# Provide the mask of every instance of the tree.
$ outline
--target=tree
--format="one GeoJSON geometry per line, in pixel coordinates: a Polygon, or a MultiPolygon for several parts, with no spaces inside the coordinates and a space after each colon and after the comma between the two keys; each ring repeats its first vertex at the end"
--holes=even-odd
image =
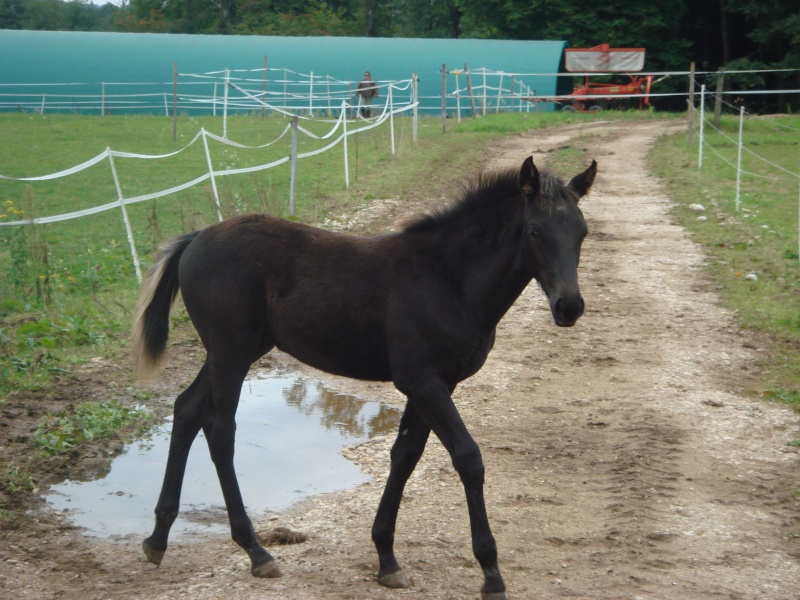
{"type": "Polygon", "coordinates": [[[385,21],[386,27],[378,31],[379,35],[390,37],[431,38],[459,38],[461,31],[461,11],[456,0],[396,0],[386,4],[385,9],[386,17],[385,21]]]}
{"type": "Polygon", "coordinates": [[[296,36],[323,35],[333,36],[356,35],[355,22],[346,18],[344,8],[334,9],[319,0],[313,0],[304,4],[290,0],[284,2],[272,0],[243,0],[238,12],[242,15],[240,22],[233,28],[235,33],[265,35],[292,35],[296,36]]]}

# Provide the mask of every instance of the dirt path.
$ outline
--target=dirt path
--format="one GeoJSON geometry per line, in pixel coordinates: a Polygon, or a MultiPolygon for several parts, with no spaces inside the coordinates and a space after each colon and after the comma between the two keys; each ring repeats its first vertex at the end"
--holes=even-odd
{"type": "MultiPolygon", "coordinates": [[[[547,150],[566,144],[588,149],[586,156],[597,159],[601,169],[592,196],[582,204],[590,226],[580,271],[588,312],[573,329],[556,329],[538,288],[531,285],[500,325],[495,349],[483,370],[456,390],[456,403],[483,451],[487,472],[487,505],[500,550],[501,565],[511,598],[684,599],[707,598],[784,600],[797,597],[800,586],[800,503],[793,495],[800,487],[797,450],[786,443],[797,437],[800,419],[785,409],[746,398],[732,389],[753,368],[758,350],[735,326],[703,278],[701,253],[667,215],[668,202],[646,170],[645,153],[665,125],[647,122],[620,128],[611,123],[511,138],[495,148],[498,164],[515,166],[532,150],[537,164],[546,163],[547,150]]],[[[413,586],[407,590],[385,590],[374,582],[377,561],[368,535],[387,468],[390,439],[376,439],[346,452],[376,479],[355,490],[312,499],[273,520],[257,519],[257,530],[283,526],[310,534],[305,544],[273,548],[285,574],[282,579],[264,581],[249,577],[245,554],[224,537],[172,544],[160,569],[142,562],[139,546],[143,531],[120,543],[88,541],[67,530],[41,541],[37,556],[30,547],[0,550],[0,596],[19,598],[136,598],[319,599],[477,598],[482,576],[471,554],[463,490],[441,445],[433,439],[407,489],[398,524],[397,553],[413,586]]],[[[402,399],[388,386],[325,378],[327,386],[398,405],[402,399]]],[[[376,205],[355,218],[382,222],[404,214],[408,208],[394,202],[376,205]]],[[[304,369],[283,355],[269,359],[273,366],[304,369]]]]}

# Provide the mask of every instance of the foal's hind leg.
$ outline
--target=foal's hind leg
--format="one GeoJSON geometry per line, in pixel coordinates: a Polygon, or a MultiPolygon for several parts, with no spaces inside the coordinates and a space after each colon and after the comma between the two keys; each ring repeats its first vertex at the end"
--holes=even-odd
{"type": "Polygon", "coordinates": [[[378,582],[387,587],[394,588],[408,587],[408,583],[395,557],[393,547],[397,516],[405,484],[413,471],[424,450],[431,429],[423,422],[414,408],[408,403],[400,422],[399,433],[391,451],[391,468],[372,529],[372,538],[379,556],[379,565],[378,582]]]}
{"type": "Polygon", "coordinates": [[[203,414],[210,404],[211,394],[208,378],[208,367],[205,363],[191,385],[177,397],[174,409],[174,417],[170,441],[169,454],[161,492],[155,510],[155,527],[150,537],[143,541],[143,551],[150,562],[159,565],[166,550],[170,529],[179,512],[180,498],[186,465],[191,445],[201,427],[203,414]]]}
{"type": "Polygon", "coordinates": [[[215,360],[209,355],[211,366],[213,413],[203,422],[203,429],[206,435],[211,457],[216,469],[228,513],[232,539],[246,551],[251,561],[251,573],[257,577],[280,577],[281,573],[274,558],[265,550],[258,540],[251,521],[246,513],[234,467],[234,450],[236,423],[235,416],[243,381],[249,368],[249,364],[235,365],[227,364],[222,360],[215,360]]]}

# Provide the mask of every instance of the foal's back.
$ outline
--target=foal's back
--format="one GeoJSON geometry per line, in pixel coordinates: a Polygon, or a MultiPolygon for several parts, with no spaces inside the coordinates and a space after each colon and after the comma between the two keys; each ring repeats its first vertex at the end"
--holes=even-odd
{"type": "Polygon", "coordinates": [[[401,288],[414,278],[402,265],[415,262],[413,256],[423,250],[405,245],[400,234],[360,237],[341,234],[265,215],[248,215],[229,219],[204,230],[186,250],[181,260],[179,276],[182,293],[191,318],[209,350],[234,344],[246,347],[251,363],[274,346],[317,368],[341,375],[366,379],[390,380],[391,376],[387,351],[387,325],[391,302],[401,288]]]}

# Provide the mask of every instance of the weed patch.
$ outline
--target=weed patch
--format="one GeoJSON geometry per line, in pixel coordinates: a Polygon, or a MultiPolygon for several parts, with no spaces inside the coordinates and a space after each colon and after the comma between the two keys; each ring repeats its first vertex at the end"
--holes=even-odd
{"type": "Polygon", "coordinates": [[[64,453],[85,442],[117,436],[124,441],[128,438],[144,434],[154,423],[155,419],[152,413],[142,408],[126,406],[114,401],[99,403],[86,403],[76,406],[73,410],[57,415],[50,415],[42,419],[34,435],[35,444],[41,453],[48,456],[64,453]]]}

